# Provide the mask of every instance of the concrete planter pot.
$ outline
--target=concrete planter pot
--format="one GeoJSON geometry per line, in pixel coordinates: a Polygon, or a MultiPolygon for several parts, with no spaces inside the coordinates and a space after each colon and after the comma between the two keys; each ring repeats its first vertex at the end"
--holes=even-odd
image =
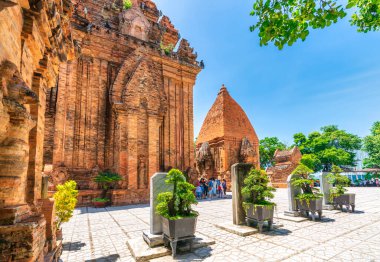
{"type": "Polygon", "coordinates": [[[249,227],[251,221],[257,222],[259,229],[260,232],[262,232],[263,225],[266,220],[268,223],[269,230],[273,229],[272,228],[274,213],[274,205],[262,206],[256,206],[256,207],[252,204],[250,204],[248,209],[246,213],[247,217],[247,224],[249,227]]]}
{"type": "Polygon", "coordinates": [[[109,205],[109,201],[107,202],[103,202],[93,201],[93,204],[95,208],[104,208],[109,205]]]}
{"type": "Polygon", "coordinates": [[[354,212],[355,208],[355,194],[346,194],[336,197],[333,198],[333,204],[335,208],[339,207],[343,212],[343,206],[345,205],[347,209],[347,211],[350,211],[350,205],[351,207],[351,211],[354,212]]]}
{"type": "Polygon", "coordinates": [[[163,232],[168,238],[172,239],[176,239],[194,236],[196,230],[197,216],[193,217],[189,217],[176,220],[170,220],[164,217],[162,217],[162,228],[163,232]]]}
{"type": "Polygon", "coordinates": [[[310,202],[308,202],[304,200],[296,200],[297,208],[302,214],[308,217],[310,212],[313,221],[315,221],[315,214],[318,214],[319,219],[321,219],[322,215],[322,208],[323,198],[321,198],[314,200],[310,200],[310,202]]]}

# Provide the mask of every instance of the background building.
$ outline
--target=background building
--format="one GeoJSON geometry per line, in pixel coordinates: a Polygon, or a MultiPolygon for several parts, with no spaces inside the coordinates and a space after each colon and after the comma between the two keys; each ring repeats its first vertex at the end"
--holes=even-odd
{"type": "Polygon", "coordinates": [[[215,177],[225,178],[229,183],[231,176],[230,170],[232,165],[239,162],[252,163],[256,168],[260,168],[259,157],[259,140],[254,129],[245,113],[238,103],[232,98],[224,85],[221,88],[215,101],[208,113],[204,121],[196,142],[196,159],[197,169],[199,176],[208,178],[215,177]]]}
{"type": "Polygon", "coordinates": [[[267,168],[267,173],[270,178],[272,185],[277,188],[287,188],[287,179],[290,174],[294,171],[300,162],[302,155],[298,147],[294,147],[290,150],[276,150],[274,156],[275,166],[267,168]]]}

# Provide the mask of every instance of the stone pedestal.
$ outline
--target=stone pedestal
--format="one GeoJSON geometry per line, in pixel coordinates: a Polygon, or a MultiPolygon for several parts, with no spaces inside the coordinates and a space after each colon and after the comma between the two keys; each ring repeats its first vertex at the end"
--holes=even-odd
{"type": "Polygon", "coordinates": [[[246,218],[245,212],[242,205],[243,199],[243,197],[241,193],[241,189],[243,185],[244,181],[244,179],[248,174],[253,165],[251,164],[247,164],[237,163],[232,166],[231,170],[232,176],[231,174],[232,194],[233,216],[233,223],[234,225],[238,225],[245,224],[245,216],[246,218]]]}
{"type": "MultiPolygon", "coordinates": [[[[132,255],[136,261],[149,261],[152,259],[161,257],[169,255],[172,253],[171,250],[163,246],[164,245],[152,248],[141,238],[136,238],[127,240],[127,245],[132,255]]],[[[192,249],[196,249],[209,246],[215,244],[215,240],[209,238],[205,236],[200,234],[196,234],[195,238],[192,245],[192,249]]],[[[181,243],[184,245],[179,245],[177,249],[181,252],[186,252],[190,251],[190,247],[189,243],[181,243]]]]}
{"type": "Polygon", "coordinates": [[[252,235],[257,233],[258,231],[258,229],[251,227],[243,225],[236,225],[230,222],[231,223],[215,224],[216,227],[224,230],[230,233],[236,234],[236,235],[244,237],[252,235]]]}
{"type": "Polygon", "coordinates": [[[284,214],[285,216],[289,216],[296,217],[300,215],[297,208],[295,196],[296,196],[301,193],[301,190],[292,185],[292,179],[295,178],[299,177],[299,175],[290,174],[287,179],[288,191],[288,203],[289,207],[288,211],[285,211],[284,214]]]}
{"type": "Polygon", "coordinates": [[[151,234],[150,232],[146,231],[144,231],[143,234],[143,238],[144,240],[148,245],[151,248],[160,246],[164,244],[164,242],[162,234],[151,234]]]}

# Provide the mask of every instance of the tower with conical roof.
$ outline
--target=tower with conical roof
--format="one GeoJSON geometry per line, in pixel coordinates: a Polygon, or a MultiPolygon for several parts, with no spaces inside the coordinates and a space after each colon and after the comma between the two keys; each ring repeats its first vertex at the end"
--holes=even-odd
{"type": "Polygon", "coordinates": [[[215,101],[208,113],[204,121],[196,142],[197,146],[197,153],[196,158],[197,164],[197,168],[201,176],[206,177],[221,177],[230,180],[230,169],[233,164],[240,162],[251,163],[257,168],[259,168],[259,139],[253,127],[244,111],[236,101],[232,98],[224,85],[221,88],[215,101]]]}

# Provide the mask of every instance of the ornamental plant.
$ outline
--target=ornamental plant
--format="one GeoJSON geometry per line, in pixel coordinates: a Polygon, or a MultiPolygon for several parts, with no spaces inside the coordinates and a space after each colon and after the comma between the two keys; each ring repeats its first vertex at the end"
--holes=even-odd
{"type": "Polygon", "coordinates": [[[187,182],[185,177],[181,171],[177,169],[171,169],[168,174],[165,183],[173,185],[173,191],[160,193],[157,198],[158,202],[156,209],[156,213],[162,216],[171,220],[175,220],[180,219],[186,217],[191,217],[199,215],[194,211],[193,212],[191,205],[197,203],[195,196],[193,192],[195,188],[193,185],[187,182]]]}
{"type": "Polygon", "coordinates": [[[172,44],[164,45],[161,41],[160,46],[161,50],[163,50],[166,55],[170,55],[171,53],[174,49],[174,45],[172,44]]]}
{"type": "MultiPolygon", "coordinates": [[[[109,201],[110,200],[106,198],[108,190],[115,185],[115,183],[122,180],[122,178],[119,174],[110,172],[111,171],[106,171],[104,172],[99,172],[99,173],[94,179],[94,181],[98,183],[101,187],[102,188],[102,192],[101,199],[109,201]]],[[[97,198],[92,201],[100,200],[97,198]]]]}
{"type": "Polygon", "coordinates": [[[323,196],[324,195],[319,193],[319,189],[313,187],[314,183],[314,180],[311,175],[314,171],[308,167],[302,164],[299,164],[296,169],[291,173],[294,175],[298,175],[298,177],[294,177],[291,182],[293,186],[294,186],[301,189],[302,193],[297,195],[295,198],[301,201],[306,201],[309,206],[311,200],[315,200],[319,199],[323,197],[323,196]]]}
{"type": "Polygon", "coordinates": [[[67,222],[68,222],[73,215],[73,212],[77,202],[78,190],[75,189],[77,185],[75,181],[70,180],[61,185],[57,185],[57,190],[54,195],[53,197],[55,201],[55,210],[57,218],[57,228],[59,229],[62,223],[67,222]]]}
{"type": "Polygon", "coordinates": [[[274,187],[269,186],[269,179],[267,173],[263,170],[251,169],[248,176],[244,180],[244,185],[241,190],[241,192],[245,199],[243,203],[243,207],[247,210],[253,203],[254,207],[261,206],[274,206],[275,204],[269,201],[274,198],[274,194],[272,192],[276,191],[274,187]]]}
{"type": "Polygon", "coordinates": [[[126,10],[130,9],[132,7],[132,3],[131,0],[123,0],[123,9],[126,10]]]}
{"type": "Polygon", "coordinates": [[[333,185],[335,185],[336,186],[330,189],[330,194],[329,198],[330,202],[333,202],[334,198],[343,195],[348,190],[343,187],[349,186],[350,184],[350,180],[347,176],[341,175],[342,169],[339,167],[334,165],[332,168],[332,172],[331,173],[327,175],[328,182],[333,185]]]}

